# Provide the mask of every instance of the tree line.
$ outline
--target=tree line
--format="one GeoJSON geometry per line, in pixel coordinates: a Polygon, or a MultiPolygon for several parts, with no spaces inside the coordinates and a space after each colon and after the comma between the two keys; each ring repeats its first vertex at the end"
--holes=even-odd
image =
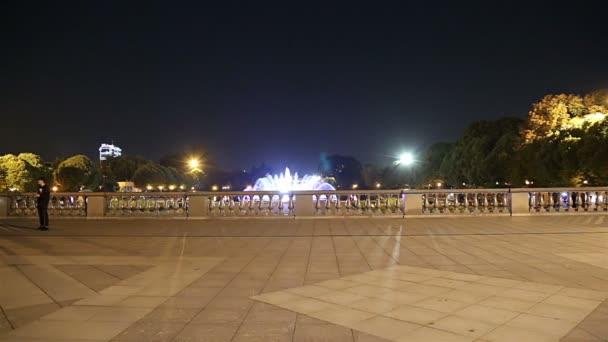
{"type": "MultiPolygon", "coordinates": [[[[322,156],[318,168],[319,174],[328,178],[339,189],[403,188],[466,187],[577,186],[608,185],[608,91],[602,89],[583,96],[569,94],[549,95],[534,103],[526,119],[512,117],[474,122],[466,128],[461,138],[454,142],[439,142],[425,149],[411,166],[363,164],[354,157],[336,154],[322,156]]],[[[276,171],[263,163],[247,170],[225,171],[214,166],[210,155],[198,151],[167,156],[157,161],[150,161],[140,156],[125,155],[98,163],[83,155],[79,155],[45,164],[39,155],[30,153],[0,155],[0,191],[32,191],[36,189],[35,178],[46,177],[62,191],[116,191],[118,181],[131,181],[139,188],[167,189],[171,186],[209,190],[217,186],[229,186],[231,190],[241,190],[259,178],[276,171]],[[196,171],[188,168],[187,161],[189,155],[200,156],[203,167],[196,171]]]]}

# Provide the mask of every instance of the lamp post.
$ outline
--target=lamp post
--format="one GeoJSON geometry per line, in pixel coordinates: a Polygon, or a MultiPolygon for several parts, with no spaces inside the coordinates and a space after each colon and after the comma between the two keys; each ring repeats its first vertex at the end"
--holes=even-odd
{"type": "Polygon", "coordinates": [[[194,157],[189,159],[187,163],[189,168],[189,172],[193,177],[195,184],[193,188],[198,188],[200,185],[200,181],[198,175],[198,174],[203,172],[201,168],[201,163],[199,159],[194,157]]]}
{"type": "Polygon", "coordinates": [[[399,157],[394,163],[395,166],[403,166],[411,170],[413,165],[417,162],[416,161],[414,154],[410,152],[403,152],[399,157]]]}

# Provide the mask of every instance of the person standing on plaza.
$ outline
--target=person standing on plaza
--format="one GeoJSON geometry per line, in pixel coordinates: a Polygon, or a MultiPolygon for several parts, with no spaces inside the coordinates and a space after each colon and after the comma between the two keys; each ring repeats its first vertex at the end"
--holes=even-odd
{"type": "Polygon", "coordinates": [[[45,179],[42,177],[37,180],[38,186],[38,190],[35,196],[37,199],[37,208],[39,216],[40,222],[39,230],[48,230],[49,221],[48,214],[48,207],[50,199],[50,191],[45,179]]]}

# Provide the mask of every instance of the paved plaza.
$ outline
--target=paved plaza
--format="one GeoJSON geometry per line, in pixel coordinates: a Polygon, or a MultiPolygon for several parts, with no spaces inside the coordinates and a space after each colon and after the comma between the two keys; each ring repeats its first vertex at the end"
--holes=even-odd
{"type": "Polygon", "coordinates": [[[14,219],[0,221],[0,341],[197,341],[206,342],[239,341],[279,342],[490,341],[608,341],[608,215],[558,215],[531,217],[494,217],[394,219],[218,219],[214,220],[152,219],[94,220],[66,219],[53,221],[49,232],[37,232],[34,220],[14,219]]]}

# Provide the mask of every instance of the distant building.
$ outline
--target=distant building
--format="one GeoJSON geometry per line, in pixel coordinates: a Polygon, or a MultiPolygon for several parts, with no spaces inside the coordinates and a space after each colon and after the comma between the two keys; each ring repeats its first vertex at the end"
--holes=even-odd
{"type": "Polygon", "coordinates": [[[104,161],[108,158],[112,158],[121,156],[122,152],[122,149],[112,144],[101,144],[100,148],[99,149],[99,157],[100,161],[104,161]]]}

